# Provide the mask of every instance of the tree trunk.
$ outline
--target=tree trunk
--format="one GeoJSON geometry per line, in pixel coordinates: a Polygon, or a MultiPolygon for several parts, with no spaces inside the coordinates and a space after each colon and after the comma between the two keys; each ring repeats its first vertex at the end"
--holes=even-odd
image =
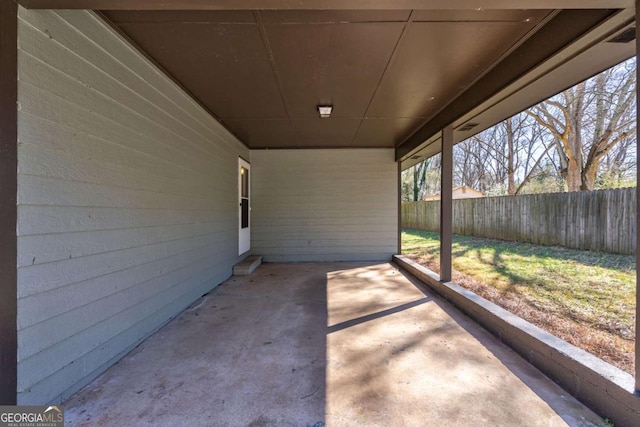
{"type": "Polygon", "coordinates": [[[577,162],[575,158],[571,157],[568,162],[568,167],[566,173],[566,179],[568,191],[572,192],[581,190],[582,183],[581,168],[577,162]]]}
{"type": "Polygon", "coordinates": [[[420,191],[419,184],[419,164],[414,166],[413,171],[413,201],[419,201],[419,195],[420,191]]]}
{"type": "Polygon", "coordinates": [[[582,182],[580,190],[587,191],[592,191],[595,187],[596,180],[599,162],[594,161],[588,164],[583,171],[581,180],[582,182]]]}
{"type": "Polygon", "coordinates": [[[419,163],[414,166],[413,181],[413,201],[417,201],[421,200],[422,193],[424,189],[425,185],[426,177],[426,172],[429,162],[430,161],[426,160],[420,163],[419,163]]]}
{"type": "Polygon", "coordinates": [[[511,117],[505,121],[507,140],[508,147],[507,166],[508,183],[507,192],[508,195],[515,195],[516,190],[515,185],[515,179],[514,156],[514,135],[513,122],[511,117]]]}
{"type": "Polygon", "coordinates": [[[567,176],[567,181],[568,191],[580,191],[582,186],[582,172],[583,166],[582,143],[582,119],[584,114],[585,100],[586,83],[582,82],[573,88],[566,91],[568,93],[570,101],[569,106],[569,122],[565,132],[565,139],[564,144],[568,161],[567,176]]]}

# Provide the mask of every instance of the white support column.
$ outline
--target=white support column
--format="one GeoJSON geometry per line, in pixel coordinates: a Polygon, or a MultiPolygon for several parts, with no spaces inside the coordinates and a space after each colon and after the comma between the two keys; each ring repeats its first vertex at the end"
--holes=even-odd
{"type": "Polygon", "coordinates": [[[441,201],[440,210],[440,280],[444,282],[451,281],[452,273],[452,201],[453,179],[453,128],[449,126],[442,130],[442,145],[441,188],[440,197],[441,201]]]}

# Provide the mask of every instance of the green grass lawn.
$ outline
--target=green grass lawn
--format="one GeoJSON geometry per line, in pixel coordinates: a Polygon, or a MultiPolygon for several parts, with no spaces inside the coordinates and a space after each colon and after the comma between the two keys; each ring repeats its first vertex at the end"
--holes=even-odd
{"type": "MultiPolygon", "coordinates": [[[[615,335],[627,341],[634,340],[635,298],[635,257],[577,250],[464,236],[453,235],[453,266],[454,270],[495,289],[502,296],[516,297],[529,306],[548,314],[615,335]]],[[[426,262],[433,268],[439,257],[439,233],[405,229],[402,234],[402,251],[426,262]]]]}

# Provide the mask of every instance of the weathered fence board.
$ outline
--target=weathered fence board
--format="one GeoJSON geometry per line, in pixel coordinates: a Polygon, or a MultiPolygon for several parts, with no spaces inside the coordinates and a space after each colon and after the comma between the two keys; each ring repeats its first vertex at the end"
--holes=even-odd
{"type": "MultiPolygon", "coordinates": [[[[620,189],[480,198],[472,199],[459,199],[453,201],[453,232],[457,234],[533,243],[543,245],[554,245],[584,250],[626,254],[634,254],[636,250],[636,188],[631,188],[620,189]]],[[[402,203],[402,227],[435,231],[439,230],[440,214],[440,200],[402,203]]]]}

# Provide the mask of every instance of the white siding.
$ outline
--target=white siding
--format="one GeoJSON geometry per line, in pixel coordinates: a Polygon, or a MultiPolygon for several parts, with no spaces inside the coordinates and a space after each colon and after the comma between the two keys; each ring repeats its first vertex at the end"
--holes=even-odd
{"type": "Polygon", "coordinates": [[[237,157],[248,157],[249,151],[191,99],[94,14],[86,11],[19,11],[19,74],[18,307],[18,400],[20,404],[41,404],[58,402],[82,386],[185,307],[230,275],[237,258],[237,157]]]}
{"type": "Polygon", "coordinates": [[[388,260],[398,249],[397,167],[391,149],[354,149],[328,150],[256,150],[251,152],[253,197],[252,202],[252,253],[264,255],[265,261],[327,261],[388,260]]]}

